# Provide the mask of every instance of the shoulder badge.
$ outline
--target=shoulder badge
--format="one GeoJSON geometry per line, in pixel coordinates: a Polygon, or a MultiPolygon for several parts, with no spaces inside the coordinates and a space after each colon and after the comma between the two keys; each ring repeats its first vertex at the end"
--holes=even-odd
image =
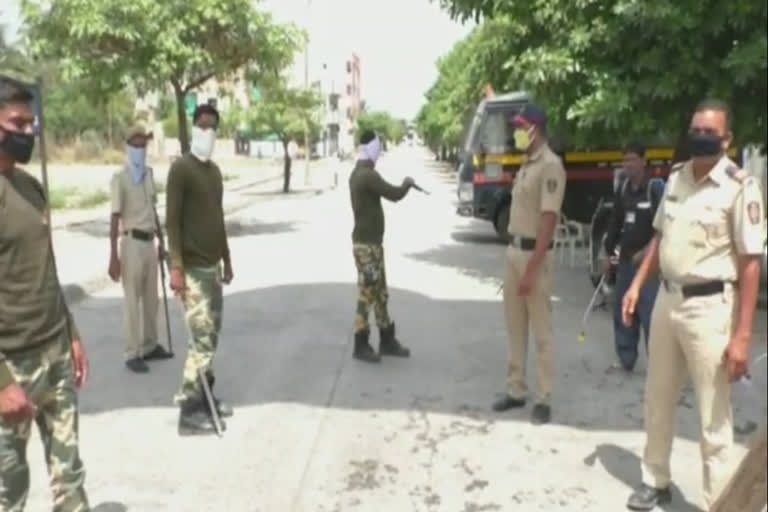
{"type": "Polygon", "coordinates": [[[725,170],[726,175],[730,178],[740,183],[741,183],[748,177],[747,173],[735,165],[731,164],[725,170]]]}

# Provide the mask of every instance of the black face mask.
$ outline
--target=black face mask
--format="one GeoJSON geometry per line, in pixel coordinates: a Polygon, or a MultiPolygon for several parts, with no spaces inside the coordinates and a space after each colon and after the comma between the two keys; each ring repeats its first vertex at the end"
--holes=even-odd
{"type": "Polygon", "coordinates": [[[706,134],[692,133],[688,135],[688,149],[691,157],[713,157],[719,155],[722,151],[722,138],[716,135],[706,134]]]}
{"type": "Polygon", "coordinates": [[[2,140],[0,140],[0,151],[1,151],[18,163],[27,164],[31,159],[35,140],[34,135],[5,131],[4,129],[4,135],[2,140]]]}

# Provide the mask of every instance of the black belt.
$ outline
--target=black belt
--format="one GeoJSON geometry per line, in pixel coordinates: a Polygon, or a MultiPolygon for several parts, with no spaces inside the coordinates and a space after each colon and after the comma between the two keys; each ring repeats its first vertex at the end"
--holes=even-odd
{"type": "Polygon", "coordinates": [[[666,290],[671,293],[675,293],[679,291],[685,299],[696,297],[701,297],[714,295],[722,293],[725,291],[725,283],[722,281],[714,281],[696,284],[680,285],[676,285],[668,280],[664,280],[663,283],[666,290]]]}
{"type": "MultiPolygon", "coordinates": [[[[515,235],[509,235],[509,241],[510,245],[524,251],[530,251],[535,250],[536,244],[536,238],[531,238],[523,237],[515,235]]],[[[546,249],[552,249],[554,245],[553,241],[551,241],[546,249]]]]}
{"type": "Polygon", "coordinates": [[[139,240],[148,242],[153,240],[154,236],[153,233],[135,229],[127,230],[122,233],[127,236],[129,235],[133,238],[139,240]]]}

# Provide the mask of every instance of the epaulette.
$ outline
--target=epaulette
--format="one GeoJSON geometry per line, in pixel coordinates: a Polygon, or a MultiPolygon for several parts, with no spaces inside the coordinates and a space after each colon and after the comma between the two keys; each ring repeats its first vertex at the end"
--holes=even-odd
{"type": "Polygon", "coordinates": [[[735,165],[731,164],[725,170],[726,175],[730,178],[740,183],[742,183],[749,175],[742,169],[735,165]]]}

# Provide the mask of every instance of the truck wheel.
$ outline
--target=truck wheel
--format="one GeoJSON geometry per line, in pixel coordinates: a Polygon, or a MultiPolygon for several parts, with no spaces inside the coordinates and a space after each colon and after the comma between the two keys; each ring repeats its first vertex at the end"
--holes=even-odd
{"type": "Polygon", "coordinates": [[[496,216],[494,224],[495,229],[498,236],[502,241],[506,242],[509,240],[508,229],[510,214],[510,206],[511,205],[507,204],[502,206],[496,216]]]}

